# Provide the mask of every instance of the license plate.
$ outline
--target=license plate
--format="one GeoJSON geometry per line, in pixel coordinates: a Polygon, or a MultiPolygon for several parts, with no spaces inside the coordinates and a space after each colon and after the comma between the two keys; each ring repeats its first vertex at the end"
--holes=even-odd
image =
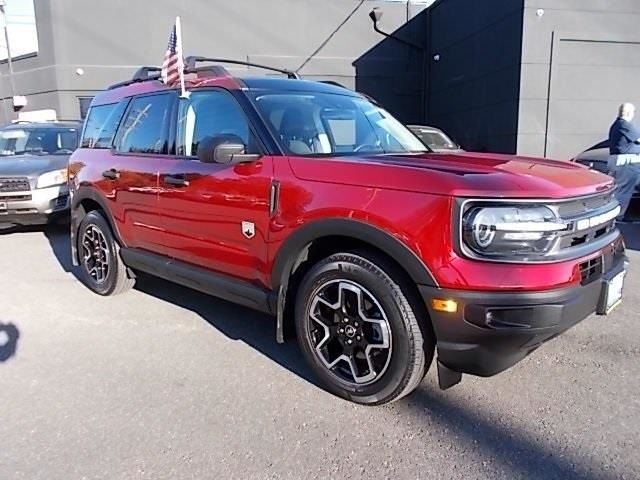
{"type": "Polygon", "coordinates": [[[605,314],[608,314],[612,311],[621,303],[624,284],[625,274],[626,272],[623,271],[615,276],[605,284],[606,292],[606,301],[604,311],[605,314]]]}

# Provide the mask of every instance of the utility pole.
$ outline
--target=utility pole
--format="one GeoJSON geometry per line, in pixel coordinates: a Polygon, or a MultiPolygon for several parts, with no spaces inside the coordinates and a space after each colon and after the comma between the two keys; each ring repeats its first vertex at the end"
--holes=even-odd
{"type": "MultiPolygon", "coordinates": [[[[5,8],[6,4],[6,0],[0,0],[0,13],[2,25],[4,32],[5,39],[7,52],[7,62],[8,66],[11,98],[15,97],[15,87],[13,75],[13,70],[12,61],[8,31],[7,24],[5,8]]],[[[10,121],[10,115],[7,114],[6,103],[3,98],[3,103],[5,107],[5,113],[7,117],[7,123],[11,122],[10,121]]]]}

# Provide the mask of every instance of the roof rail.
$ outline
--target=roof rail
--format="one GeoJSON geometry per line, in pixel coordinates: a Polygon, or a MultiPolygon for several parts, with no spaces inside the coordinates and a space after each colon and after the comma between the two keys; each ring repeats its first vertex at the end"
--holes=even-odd
{"type": "Polygon", "coordinates": [[[200,62],[227,63],[225,64],[241,65],[258,68],[266,70],[273,71],[287,75],[288,78],[293,79],[299,79],[300,77],[297,73],[290,70],[273,67],[255,63],[237,60],[217,58],[212,58],[197,56],[189,56],[185,58],[186,72],[196,71],[196,64],[200,62]]]}
{"type": "Polygon", "coordinates": [[[160,79],[161,68],[153,66],[142,66],[135,72],[131,80],[116,83],[108,87],[109,90],[125,86],[136,83],[147,81],[160,79]]]}
{"type": "Polygon", "coordinates": [[[320,80],[319,82],[321,83],[339,87],[343,88],[348,89],[346,86],[336,81],[330,80],[320,80]]]}

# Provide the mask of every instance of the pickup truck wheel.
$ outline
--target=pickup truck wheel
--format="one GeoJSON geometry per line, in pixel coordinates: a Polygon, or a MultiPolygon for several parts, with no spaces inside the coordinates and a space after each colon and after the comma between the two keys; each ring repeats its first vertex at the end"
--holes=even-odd
{"type": "Polygon", "coordinates": [[[434,340],[430,330],[422,328],[418,319],[420,311],[413,305],[401,278],[388,263],[369,254],[338,253],[322,260],[307,273],[301,284],[296,301],[296,327],[299,344],[307,360],[314,371],[331,392],[355,402],[370,405],[378,405],[397,400],[413,391],[420,383],[433,358],[434,340]]]}
{"type": "Polygon", "coordinates": [[[125,292],[134,286],[135,280],[128,276],[127,269],[123,262],[119,253],[119,246],[115,240],[110,227],[102,214],[97,211],[91,211],[83,218],[78,231],[78,249],[83,281],[93,291],[104,296],[114,295],[125,292]]]}

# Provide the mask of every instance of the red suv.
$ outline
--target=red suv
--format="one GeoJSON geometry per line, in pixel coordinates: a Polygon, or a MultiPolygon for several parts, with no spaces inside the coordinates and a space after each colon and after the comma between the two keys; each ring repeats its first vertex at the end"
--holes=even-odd
{"type": "Polygon", "coordinates": [[[187,97],[159,82],[156,68],[143,68],[133,78],[94,97],[80,144],[70,161],[73,257],[88,287],[102,295],[114,295],[133,286],[137,272],[145,272],[276,316],[276,341],[295,329],[304,357],[330,391],[361,404],[383,404],[405,396],[420,384],[436,352],[440,387],[446,389],[459,381],[462,373],[490,376],[507,369],[544,343],[593,313],[606,314],[621,301],[626,262],[623,241],[614,223],[619,211],[611,178],[576,164],[506,155],[430,152],[404,125],[363,95],[326,83],[274,77],[234,78],[219,66],[196,65],[202,58],[187,61],[187,97]]]}

